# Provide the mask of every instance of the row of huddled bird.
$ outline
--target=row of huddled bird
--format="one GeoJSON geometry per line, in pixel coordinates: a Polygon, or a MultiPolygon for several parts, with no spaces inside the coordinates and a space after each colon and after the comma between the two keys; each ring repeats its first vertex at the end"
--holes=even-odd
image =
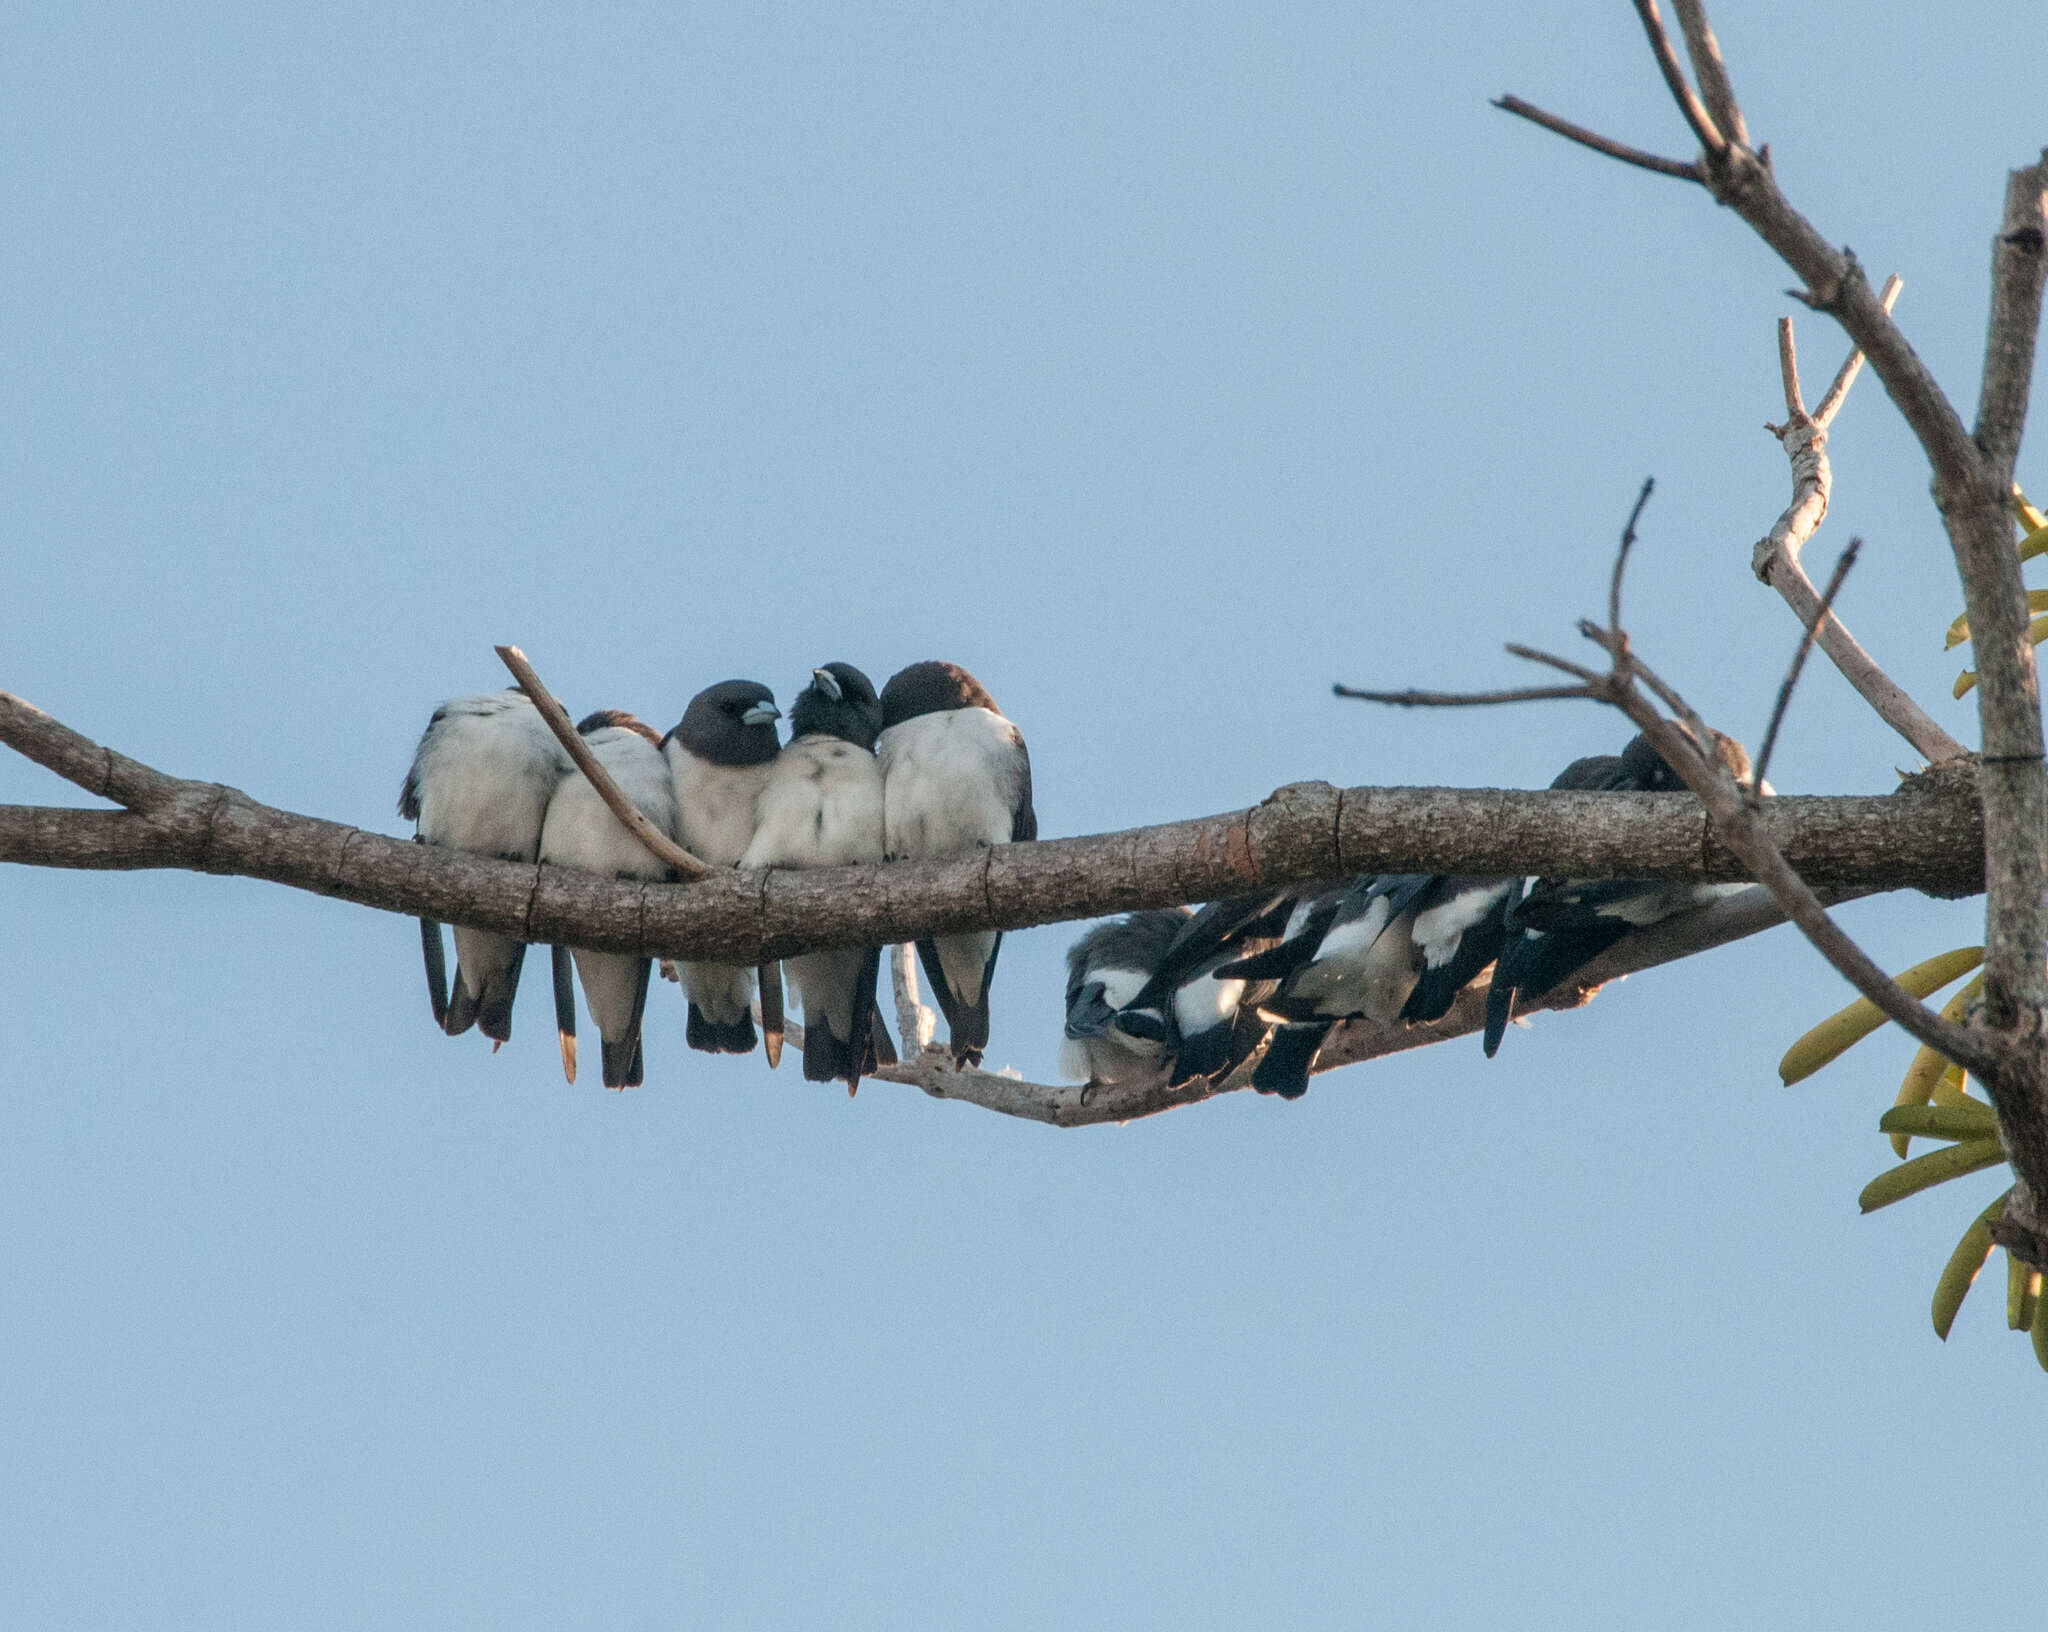
{"type": "MultiPolygon", "coordinates": [[[[711,867],[796,868],[954,856],[1036,836],[1028,755],[1021,735],[974,678],[955,664],[913,663],[877,692],[865,673],[841,661],[817,667],[789,710],[790,741],[780,742],[773,692],[755,681],[731,680],[701,690],[665,737],[622,710],[593,712],[576,727],[589,752],[652,825],[711,867]]],[[[631,834],[578,769],[525,692],[515,689],[447,700],[433,712],[400,793],[399,814],[416,823],[419,841],[510,860],[576,867],[626,878],[663,879],[670,870],[631,834]]],[[[855,1084],[892,1050],[874,1006],[880,948],[806,953],[781,965],[804,1010],[803,1076],[855,1084]]],[[[638,1086],[645,1078],[641,1034],[652,969],[648,957],[559,947],[552,949],[556,1012],[565,1075],[576,1080],[574,981],[602,1037],[602,1077],[608,1087],[638,1086]]],[[[450,985],[440,923],[421,922],[434,1019],[451,1036],[475,1027],[496,1044],[506,1042],[527,944],[511,937],[455,926],[456,970],[450,985]]],[[[959,1063],[977,1063],[989,1039],[989,990],[1002,935],[990,932],[926,938],[917,945],[959,1063]]],[[[755,1048],[756,969],[685,961],[678,970],[689,1005],[686,1038],[694,1050],[748,1054],[755,1048]]]]}
{"type": "MultiPolygon", "coordinates": [[[[1391,1029],[1442,1019],[1463,989],[1492,966],[1482,1041],[1491,1058],[1519,1001],[1541,999],[1631,933],[1708,904],[1743,885],[1399,874],[1326,880],[1184,908],[1140,912],[1094,926],[1069,950],[1062,1070],[1084,1083],[1220,1081],[1250,1062],[1252,1087],[1291,1098],[1303,1093],[1330,1031],[1344,1021],[1391,1029]]],[[[712,867],[797,868],[956,856],[1037,836],[1023,736],[969,672],[946,661],[911,664],[877,692],[865,674],[842,661],[818,667],[792,705],[785,745],[772,692],[756,681],[730,680],[701,690],[665,737],[624,711],[598,711],[576,726],[589,751],[652,825],[712,867]]],[[[398,804],[424,842],[491,856],[656,880],[669,872],[615,817],[519,688],[443,702],[423,734],[398,804]]],[[[781,965],[804,1011],[804,1077],[850,1085],[895,1055],[875,1004],[880,947],[805,953],[781,965]]],[[[610,1088],[643,1082],[642,1025],[652,970],[648,957],[553,947],[557,1027],[565,1073],[575,1081],[575,981],[602,1036],[602,1078],[610,1088]]],[[[421,922],[433,1016],[450,1036],[475,1027],[496,1044],[507,1041],[526,943],[457,925],[455,979],[448,981],[440,923],[421,922]]],[[[977,1065],[988,1042],[990,988],[1003,935],[991,931],[924,938],[916,945],[958,1064],[977,1065]]],[[[683,962],[677,971],[688,1002],[686,1038],[693,1050],[741,1054],[755,1050],[760,976],[753,967],[683,962]]],[[[1674,793],[1683,783],[1641,735],[1618,754],[1578,759],[1552,781],[1553,789],[1674,793]]],[[[1719,736],[1721,759],[1746,784],[1750,765],[1739,742],[1719,736]]]]}
{"type": "MultiPolygon", "coordinates": [[[[1736,884],[1403,874],[1321,881],[1213,902],[1201,908],[1139,912],[1092,928],[1069,951],[1063,1071],[1091,1083],[1220,1081],[1250,1061],[1252,1087],[1289,1098],[1301,1096],[1332,1029],[1346,1020],[1389,1029],[1442,1019],[1463,989],[1492,966],[1482,1038],[1486,1057],[1494,1056],[1519,1001],[1540,999],[1631,934],[1748,887],[1736,884]]],[[[1577,759],[1551,782],[1554,789],[1675,793],[1684,785],[1647,739],[1639,735],[1620,754],[1577,759]]],[[[1750,783],[1749,758],[1739,743],[1716,732],[1719,757],[1740,783],[1750,783]]]]}

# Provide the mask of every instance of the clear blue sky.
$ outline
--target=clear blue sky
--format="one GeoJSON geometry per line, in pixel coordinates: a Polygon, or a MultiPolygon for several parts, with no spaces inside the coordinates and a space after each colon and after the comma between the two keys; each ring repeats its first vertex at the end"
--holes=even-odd
{"type": "MultiPolygon", "coordinates": [[[[0,683],[146,762],[387,833],[411,746],[437,698],[503,684],[490,644],[517,640],[575,710],[627,706],[666,727],[701,684],[747,674],[789,696],[818,661],[967,663],[1028,734],[1047,836],[1232,808],[1292,779],[1530,785],[1626,733],[1586,706],[1418,719],[1334,702],[1328,683],[1503,684],[1505,638],[1571,645],[1638,482],[1658,477],[1629,603],[1640,644],[1717,722],[1755,740],[1795,632],[1746,563],[1787,495],[1772,328],[1789,274],[1700,193],[1596,161],[1485,106],[1510,89],[1657,150],[1687,151],[1626,4],[961,8],[20,6],[0,26],[0,482],[6,493],[0,683]]],[[[503,1054],[431,1028],[409,922],[251,882],[14,870],[0,878],[10,957],[0,1141],[0,1573],[18,1626],[1573,1626],[2028,1624],[2039,1613],[2039,1527],[2011,1481],[2039,1462],[2048,1388],[1986,1282],[1943,1349],[1927,1328],[1929,1288],[1989,1176],[1862,1221],[1855,1192],[1889,1157],[1874,1128],[1907,1054],[1895,1037],[1786,1092],[1776,1056],[1846,992],[1787,932],[1632,981],[1481,1058],[1476,1040],[1321,1079],[1297,1106],[1241,1097],[1126,1128],[1059,1134],[876,1084],[857,1098],[684,1050],[681,1003],[657,991],[641,1092],[562,1084],[536,974],[503,1054]]],[[[1716,18],[1756,133],[1827,235],[1907,280],[1901,319],[1970,410],[2002,173],[2040,143],[2036,6],[1974,8],[1719,5],[1716,18]]],[[[1868,375],[1836,429],[1837,504],[1815,553],[1868,539],[1844,614],[1899,678],[1973,741],[1939,637],[1960,604],[1916,449],[1868,375]]],[[[1819,671],[1802,691],[1774,776],[1789,791],[1885,791],[1909,755],[1819,671]]],[[[1005,945],[990,1063],[1053,1070],[1065,926],[1005,945]]],[[[1887,961],[1976,938],[1977,907],[1898,898],[1848,913],[1887,961]]],[[[71,802],[72,790],[0,754],[0,800],[71,802]]],[[[1802,315],[1808,377],[1825,382],[1843,342],[1802,315]]]]}

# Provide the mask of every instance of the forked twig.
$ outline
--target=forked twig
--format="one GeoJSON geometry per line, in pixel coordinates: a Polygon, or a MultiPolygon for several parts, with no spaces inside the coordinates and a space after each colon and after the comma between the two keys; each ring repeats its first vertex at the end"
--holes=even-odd
{"type": "Polygon", "coordinates": [[[1712,157],[1719,157],[1728,144],[1708,111],[1686,80],[1682,66],[1666,32],[1655,0],[1635,0],[1635,6],[1668,89],[1706,153],[1712,157]]]}
{"type": "Polygon", "coordinates": [[[1705,179],[1696,163],[1659,156],[1600,135],[1592,130],[1548,112],[1513,94],[1507,94],[1493,100],[1493,106],[1527,120],[1603,155],[1646,170],[1703,185],[1705,179]]]}
{"type": "MultiPolygon", "coordinates": [[[[1635,655],[1625,630],[1581,619],[1579,631],[1608,655],[1611,668],[1603,675],[1537,649],[1511,643],[1509,653],[1572,675],[1583,683],[1576,688],[1524,688],[1523,693],[1408,693],[1413,700],[1441,698],[1446,706],[1526,700],[1529,691],[1597,697],[1625,713],[1703,803],[1717,839],[1742,862],[1816,948],[1857,990],[1911,1036],[1974,1072],[1993,1061],[1996,1039],[1942,1018],[1892,981],[1830,917],[1819,897],[1793,869],[1719,751],[1717,736],[1682,696],[1635,655]],[[1661,713],[1638,687],[1646,687],[1673,712],[1671,718],[1661,713]]],[[[1620,547],[1610,585],[1610,608],[1618,608],[1618,585],[1641,504],[1640,498],[1620,547]]],[[[1847,568],[1838,566],[1831,595],[1847,568]]]]}

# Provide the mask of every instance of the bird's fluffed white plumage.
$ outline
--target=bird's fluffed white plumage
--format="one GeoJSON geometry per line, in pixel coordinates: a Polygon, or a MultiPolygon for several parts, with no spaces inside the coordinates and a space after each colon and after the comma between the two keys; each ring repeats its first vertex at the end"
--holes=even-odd
{"type": "Polygon", "coordinates": [[[1410,933],[1414,942],[1422,951],[1426,965],[1432,969],[1440,968],[1456,954],[1462,937],[1497,908],[1503,896],[1514,885],[1512,880],[1489,880],[1463,889],[1416,915],[1410,933]]]}
{"type": "MultiPolygon", "coordinates": [[[[452,849],[525,863],[537,859],[546,810],[557,785],[572,767],[569,757],[525,694],[511,690],[452,698],[439,705],[420,741],[400,798],[400,812],[414,820],[423,841],[452,849]]],[[[468,1015],[497,997],[510,1010],[506,980],[524,956],[524,942],[458,924],[453,930],[457,957],[455,1012],[468,1015]]]]}
{"type": "MultiPolygon", "coordinates": [[[[874,753],[836,737],[810,733],[789,743],[773,763],[759,799],[755,831],[738,864],[747,869],[774,867],[811,868],[881,861],[885,852],[882,774],[874,753]]],[[[802,1005],[807,1026],[822,1013],[837,1038],[849,1039],[852,1020],[850,996],[869,953],[859,949],[812,953],[784,960],[783,968],[802,1005]]]]}
{"type": "MultiPolygon", "coordinates": [[[[636,840],[579,770],[560,782],[547,808],[540,843],[541,861],[624,878],[662,879],[668,867],[636,840]]],[[[673,839],[677,828],[674,787],[661,751],[641,733],[622,726],[605,726],[586,733],[585,740],[596,759],[656,830],[673,839]]],[[[643,957],[575,948],[575,966],[591,1014],[606,1042],[616,1045],[631,1038],[644,992],[643,957]]]]}
{"type": "Polygon", "coordinates": [[[1394,1026],[1421,970],[1421,955],[1410,936],[1413,912],[1404,911],[1395,917],[1391,899],[1377,895],[1356,916],[1335,924],[1319,946],[1314,960],[1291,978],[1286,987],[1288,997],[1310,1005],[1315,1013],[1335,1017],[1362,1015],[1383,1026],[1394,1026]]]}
{"type": "MultiPolygon", "coordinates": [[[[1028,788],[1028,763],[1019,729],[1002,715],[982,707],[965,707],[918,715],[882,731],[876,748],[884,782],[885,853],[890,860],[933,859],[970,854],[976,849],[1011,842],[1019,808],[1028,788]]],[[[952,990],[968,1005],[979,1001],[987,963],[999,937],[993,932],[934,937],[941,968],[952,990]]]]}
{"type": "MultiPolygon", "coordinates": [[[[774,771],[776,761],[736,766],[718,765],[692,751],[671,735],[661,748],[669,769],[674,793],[678,843],[712,867],[737,867],[755,835],[760,797],[774,771]]],[[[686,962],[679,963],[680,980],[689,1001],[711,1024],[730,1028],[747,1016],[757,988],[756,972],[752,967],[686,962]]]]}

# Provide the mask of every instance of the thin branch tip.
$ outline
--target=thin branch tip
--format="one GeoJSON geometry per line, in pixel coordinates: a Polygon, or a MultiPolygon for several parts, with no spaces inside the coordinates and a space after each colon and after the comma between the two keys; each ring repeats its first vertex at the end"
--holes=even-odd
{"type": "Polygon", "coordinates": [[[566,710],[543,683],[527,657],[516,645],[494,645],[494,651],[512,674],[568,755],[620,822],[642,847],[689,882],[707,877],[711,868],[658,830],[621,790],[576,730],[566,710]]]}

